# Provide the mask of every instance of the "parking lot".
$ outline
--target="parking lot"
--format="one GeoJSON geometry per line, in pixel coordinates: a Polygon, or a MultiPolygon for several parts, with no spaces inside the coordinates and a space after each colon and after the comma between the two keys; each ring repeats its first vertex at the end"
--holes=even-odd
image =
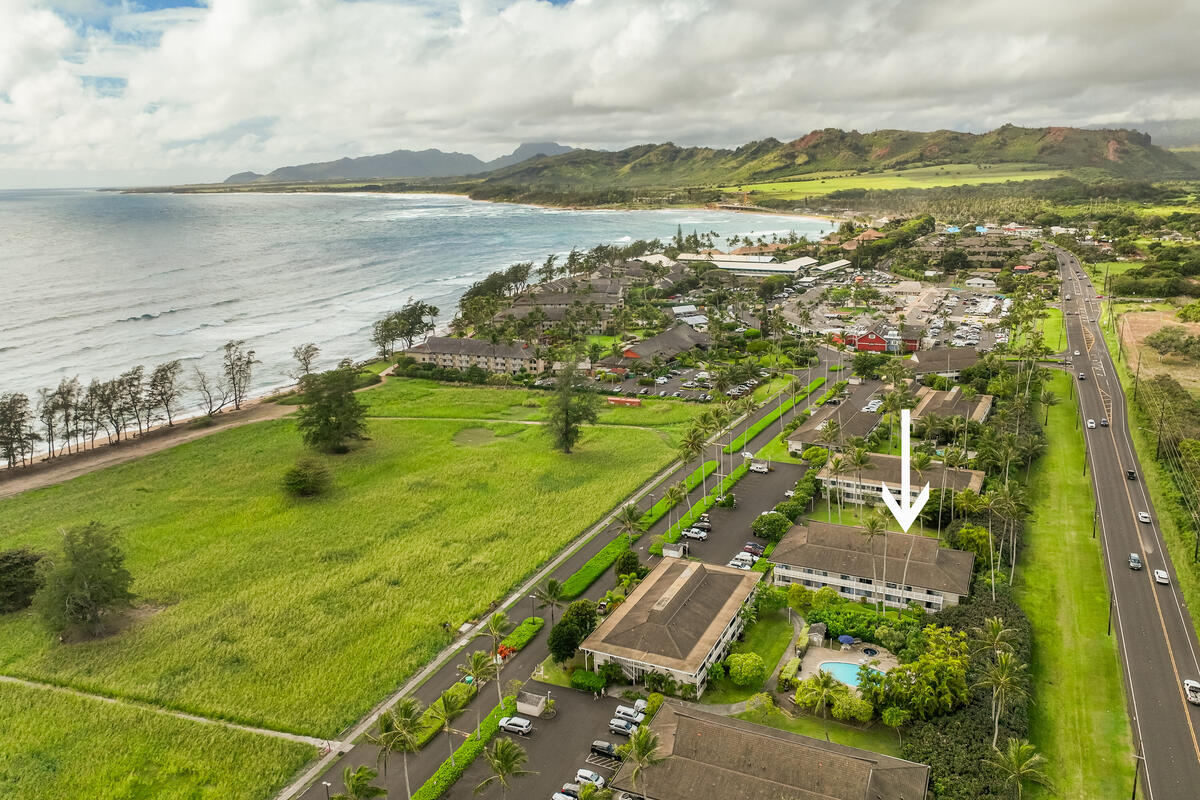
{"type": "Polygon", "coordinates": [[[762,511],[769,510],[785,499],[785,491],[790,490],[803,475],[805,470],[804,466],[787,463],[774,463],[769,474],[748,473],[737,485],[734,490],[738,505],[734,509],[714,507],[709,510],[712,529],[706,541],[688,540],[690,555],[708,563],[724,565],[750,541],[755,539],[749,527],[762,511]]]}
{"type": "MultiPolygon", "coordinates": [[[[627,742],[626,738],[608,732],[608,723],[618,705],[632,704],[609,696],[596,700],[593,695],[530,680],[525,690],[544,695],[548,690],[557,705],[554,719],[535,719],[533,732],[525,737],[504,733],[498,734],[515,740],[525,748],[529,758],[524,768],[538,773],[513,779],[513,789],[509,797],[548,799],[566,783],[574,781],[576,770],[585,768],[600,774],[606,781],[614,774],[619,762],[590,754],[591,743],[596,740],[604,740],[619,746],[627,742]]],[[[484,757],[479,757],[445,796],[454,800],[469,800],[478,796],[474,792],[476,786],[492,774],[484,757]]],[[[434,741],[429,747],[445,747],[444,741],[434,741]]],[[[393,762],[393,768],[399,768],[398,760],[393,762]]],[[[499,796],[494,790],[488,796],[499,796]]],[[[467,723],[460,718],[459,724],[467,723]]]]}
{"type": "Polygon", "coordinates": [[[671,398],[669,397],[697,400],[702,400],[707,396],[711,399],[721,399],[704,379],[696,375],[706,371],[696,368],[678,370],[658,378],[653,386],[648,387],[639,385],[636,377],[631,376],[618,383],[597,380],[596,384],[602,390],[607,388],[623,395],[632,393],[640,397],[671,398]]]}

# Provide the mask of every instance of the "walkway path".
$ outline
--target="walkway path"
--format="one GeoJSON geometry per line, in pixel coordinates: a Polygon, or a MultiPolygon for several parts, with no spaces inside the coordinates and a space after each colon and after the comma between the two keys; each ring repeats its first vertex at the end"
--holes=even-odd
{"type": "Polygon", "coordinates": [[[31,688],[60,692],[91,700],[126,706],[141,710],[203,724],[213,725],[246,732],[315,746],[322,749],[331,748],[335,750],[343,746],[343,742],[316,738],[287,732],[244,725],[223,720],[210,718],[139,702],[90,693],[55,684],[29,680],[6,675],[0,675],[0,681],[31,688]]]}

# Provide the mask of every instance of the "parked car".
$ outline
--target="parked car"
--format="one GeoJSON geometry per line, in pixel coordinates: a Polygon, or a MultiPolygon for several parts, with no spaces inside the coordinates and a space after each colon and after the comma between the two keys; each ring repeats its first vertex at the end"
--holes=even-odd
{"type": "Polygon", "coordinates": [[[596,740],[592,742],[590,750],[592,754],[607,758],[620,759],[619,751],[616,745],[610,742],[602,740],[596,740]]]}
{"type": "Polygon", "coordinates": [[[576,800],[577,795],[569,795],[560,791],[552,793],[552,800],[576,800]]]}
{"type": "Polygon", "coordinates": [[[640,724],[644,721],[645,715],[628,706],[618,705],[613,714],[618,718],[627,720],[636,724],[640,724]]]}
{"type": "Polygon", "coordinates": [[[507,732],[517,734],[523,736],[529,735],[533,729],[532,722],[526,718],[518,717],[505,717],[500,719],[499,724],[499,728],[507,732]]]}
{"type": "Polygon", "coordinates": [[[639,713],[645,714],[647,710],[648,706],[648,701],[642,698],[638,698],[634,703],[634,709],[639,713]]]}
{"type": "Polygon", "coordinates": [[[1156,583],[1167,585],[1170,583],[1169,574],[1164,570],[1158,569],[1153,572],[1154,579],[1156,583]]]}
{"type": "Polygon", "coordinates": [[[601,600],[597,602],[596,610],[598,614],[603,615],[607,613],[608,609],[608,602],[605,600],[601,600]]]}
{"type": "Polygon", "coordinates": [[[703,518],[693,523],[691,527],[697,529],[708,532],[712,531],[712,524],[703,518]]]}
{"type": "Polygon", "coordinates": [[[1096,429],[1096,424],[1094,419],[1089,418],[1086,424],[1088,429],[1096,429]]]}
{"type": "Polygon", "coordinates": [[[578,798],[581,792],[582,786],[578,783],[565,783],[556,795],[562,794],[560,795],[570,798],[578,798]]]}
{"type": "Polygon", "coordinates": [[[577,771],[576,780],[581,784],[585,782],[594,784],[599,788],[603,788],[606,784],[605,779],[597,773],[591,770],[582,768],[577,771]]]}
{"type": "Polygon", "coordinates": [[[667,384],[668,378],[660,376],[660,377],[655,378],[655,383],[659,385],[667,384]]]}
{"type": "Polygon", "coordinates": [[[1200,705],[1200,682],[1188,679],[1185,679],[1183,683],[1186,697],[1189,703],[1200,705]]]}
{"type": "Polygon", "coordinates": [[[625,736],[631,736],[637,730],[637,726],[628,720],[613,718],[608,723],[609,732],[625,736]]]}
{"type": "Polygon", "coordinates": [[[764,545],[751,541],[747,541],[743,549],[745,552],[749,552],[756,556],[761,556],[765,551],[764,545]]]}
{"type": "Polygon", "coordinates": [[[1128,562],[1131,569],[1136,570],[1142,569],[1142,562],[1139,555],[1136,553],[1130,553],[1128,562]]]}
{"type": "Polygon", "coordinates": [[[1139,511],[1137,515],[1139,522],[1146,524],[1150,524],[1152,521],[1150,516],[1147,512],[1139,511]]]}
{"type": "Polygon", "coordinates": [[[1081,355],[1081,351],[1077,350],[1074,351],[1074,356],[1078,357],[1079,356],[1081,355]]]}
{"type": "Polygon", "coordinates": [[[751,472],[762,474],[766,474],[770,471],[766,463],[756,462],[750,465],[748,469],[751,472]]]}
{"type": "Polygon", "coordinates": [[[706,531],[693,527],[680,532],[683,537],[694,539],[702,541],[706,541],[708,537],[708,533],[706,531]]]}
{"type": "Polygon", "coordinates": [[[728,567],[739,569],[744,571],[748,571],[751,569],[751,565],[746,562],[734,559],[727,563],[728,567]]]}

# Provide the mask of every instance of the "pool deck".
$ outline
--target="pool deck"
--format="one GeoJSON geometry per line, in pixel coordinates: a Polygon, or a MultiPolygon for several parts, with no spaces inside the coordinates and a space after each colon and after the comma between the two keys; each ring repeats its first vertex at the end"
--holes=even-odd
{"type": "Polygon", "coordinates": [[[898,659],[892,654],[881,646],[869,643],[862,643],[845,646],[823,647],[810,646],[805,653],[797,678],[804,679],[815,675],[822,663],[830,661],[848,662],[857,665],[870,663],[876,669],[885,673],[899,665],[898,659]],[[878,655],[870,657],[862,652],[864,647],[869,647],[879,651],[878,655]]]}

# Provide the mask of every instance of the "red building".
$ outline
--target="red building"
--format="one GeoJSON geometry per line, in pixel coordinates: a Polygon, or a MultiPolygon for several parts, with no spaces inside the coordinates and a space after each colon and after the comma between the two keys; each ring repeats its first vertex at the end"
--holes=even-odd
{"type": "Polygon", "coordinates": [[[845,333],[845,340],[847,345],[861,352],[887,352],[887,342],[885,338],[874,331],[854,331],[845,333]]]}

